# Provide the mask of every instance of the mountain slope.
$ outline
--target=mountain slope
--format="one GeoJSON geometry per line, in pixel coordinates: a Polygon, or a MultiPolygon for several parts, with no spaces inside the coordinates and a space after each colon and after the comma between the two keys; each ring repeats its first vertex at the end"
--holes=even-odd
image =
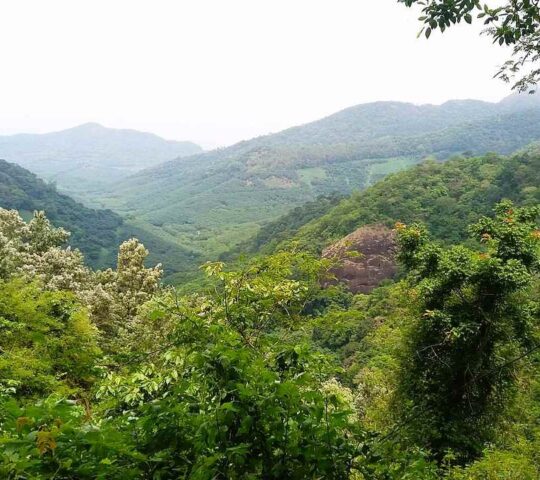
{"type": "Polygon", "coordinates": [[[139,230],[125,223],[121,217],[109,210],[99,210],[87,208],[66,195],[57,192],[54,186],[47,184],[32,173],[17,165],[0,160],[0,207],[19,210],[23,216],[29,218],[34,210],[44,210],[53,224],[65,228],[71,232],[70,244],[83,252],[89,264],[94,267],[107,267],[115,264],[118,246],[123,241],[134,236],[138,237],[151,251],[149,263],[158,263],[160,258],[167,258],[172,265],[164,270],[170,273],[170,269],[179,270],[183,265],[197,260],[192,254],[175,245],[163,241],[148,232],[139,230]]]}
{"type": "Polygon", "coordinates": [[[353,107],[316,122],[237,144],[227,148],[176,160],[136,174],[116,184],[97,199],[103,205],[129,217],[129,222],[144,230],[150,231],[164,240],[184,246],[205,257],[214,257],[238,245],[258,232],[260,228],[295,207],[314,200],[318,195],[344,194],[363,189],[387,175],[417,163],[430,154],[443,160],[455,154],[480,154],[491,151],[506,154],[540,138],[540,105],[538,96],[509,97],[498,104],[475,101],[452,101],[439,106],[428,105],[420,106],[395,102],[381,102],[353,107]]]}
{"type": "MultiPolygon", "coordinates": [[[[493,154],[472,158],[456,158],[444,163],[429,161],[405,171],[391,175],[364,191],[355,193],[334,206],[330,205],[320,217],[307,222],[293,233],[289,230],[283,232],[276,228],[272,234],[280,239],[288,233],[289,237],[278,245],[270,241],[262,244],[257,238],[252,239],[250,250],[256,248],[265,253],[292,245],[320,253],[327,245],[339,240],[364,225],[379,224],[391,227],[398,221],[406,223],[419,222],[426,223],[435,238],[448,243],[460,242],[466,238],[466,227],[483,215],[490,215],[492,206],[502,199],[510,199],[521,205],[531,205],[540,203],[540,145],[532,145],[522,151],[508,157],[503,157],[493,154]]],[[[276,220],[275,224],[278,228],[282,223],[276,220]]]]}
{"type": "Polygon", "coordinates": [[[58,132],[43,134],[22,134],[0,137],[0,158],[19,164],[47,180],[56,182],[61,190],[72,193],[78,196],[103,184],[119,180],[142,169],[156,165],[173,158],[194,154],[203,151],[200,147],[190,142],[167,141],[155,135],[131,130],[110,129],[94,123],[90,123],[58,132]]]}
{"type": "Polygon", "coordinates": [[[0,160],[0,207],[8,209],[17,209],[24,216],[29,217],[34,210],[44,210],[51,221],[54,225],[63,227],[71,232],[70,243],[84,252],[90,264],[95,265],[109,263],[118,243],[118,234],[123,222],[121,217],[109,210],[95,210],[87,208],[65,195],[58,193],[54,187],[47,184],[28,171],[17,165],[0,160]]]}

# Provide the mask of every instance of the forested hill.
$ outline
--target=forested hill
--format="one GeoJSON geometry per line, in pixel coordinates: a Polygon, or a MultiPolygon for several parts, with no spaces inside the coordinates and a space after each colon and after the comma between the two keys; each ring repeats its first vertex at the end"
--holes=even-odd
{"type": "Polygon", "coordinates": [[[466,227],[483,215],[489,215],[493,204],[503,199],[509,199],[521,205],[532,205],[540,203],[540,145],[532,145],[517,153],[506,157],[493,154],[472,158],[456,158],[444,163],[428,161],[405,171],[393,174],[362,192],[357,192],[335,205],[324,204],[324,210],[318,218],[312,218],[309,211],[296,210],[295,226],[304,223],[300,227],[292,229],[279,219],[274,222],[272,234],[263,229],[259,235],[246,244],[244,248],[249,251],[257,250],[266,253],[294,244],[304,249],[319,252],[326,246],[367,224],[381,223],[391,227],[398,221],[406,223],[419,222],[425,223],[434,237],[449,244],[463,241],[467,236],[466,227]],[[278,238],[282,241],[277,246],[273,238],[278,238]]]}
{"type": "Polygon", "coordinates": [[[261,227],[296,207],[313,200],[320,195],[347,194],[371,185],[389,173],[404,169],[432,155],[440,159],[463,153],[471,155],[493,152],[508,154],[540,138],[540,104],[537,96],[512,96],[497,104],[470,100],[448,102],[439,106],[427,105],[419,106],[395,102],[380,102],[353,107],[313,123],[289,129],[279,133],[243,142],[227,148],[176,160],[139,173],[113,186],[97,199],[104,206],[130,217],[129,222],[166,240],[192,250],[196,254],[212,258],[238,245],[259,231],[261,227]]]}
{"type": "Polygon", "coordinates": [[[94,266],[110,263],[114,256],[118,243],[119,230],[123,223],[121,217],[109,210],[97,210],[87,208],[66,195],[57,192],[54,186],[47,184],[32,173],[17,165],[0,160],[0,208],[16,209],[25,217],[30,217],[35,210],[43,210],[55,226],[62,227],[71,232],[70,243],[84,252],[89,263],[94,266]]]}
{"type": "Polygon", "coordinates": [[[89,265],[93,267],[107,267],[115,265],[118,246],[123,241],[136,236],[153,252],[148,260],[157,263],[162,255],[171,259],[171,269],[195,261],[194,257],[177,246],[169,244],[145,231],[141,231],[125,223],[121,217],[109,210],[90,209],[72,199],[72,198],[57,191],[54,185],[47,184],[34,174],[15,164],[0,160],[0,208],[17,209],[27,220],[35,210],[43,210],[55,226],[62,227],[71,232],[70,244],[83,252],[89,265]]]}
{"type": "Polygon", "coordinates": [[[165,140],[153,134],[130,130],[107,128],[95,123],[88,123],[66,130],[44,134],[22,134],[0,137],[0,158],[16,163],[50,181],[55,181],[62,190],[79,195],[104,183],[118,180],[136,172],[174,158],[202,152],[199,146],[191,142],[179,142],[165,140]]]}

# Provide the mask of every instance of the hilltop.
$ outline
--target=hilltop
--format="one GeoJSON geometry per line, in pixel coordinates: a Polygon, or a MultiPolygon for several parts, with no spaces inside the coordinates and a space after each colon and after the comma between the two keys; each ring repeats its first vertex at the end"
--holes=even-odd
{"type": "Polygon", "coordinates": [[[87,123],[65,130],[43,134],[20,134],[9,136],[0,136],[0,157],[28,169],[48,181],[54,181],[62,191],[81,196],[87,191],[121,179],[142,169],[157,165],[171,159],[201,152],[202,148],[191,142],[181,142],[165,140],[153,134],[132,130],[107,128],[96,123],[87,123]]]}

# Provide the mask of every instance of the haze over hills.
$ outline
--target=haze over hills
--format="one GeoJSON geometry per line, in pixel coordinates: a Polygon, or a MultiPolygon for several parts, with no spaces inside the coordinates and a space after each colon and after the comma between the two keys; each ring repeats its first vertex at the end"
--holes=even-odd
{"type": "Polygon", "coordinates": [[[96,123],[89,123],[65,130],[43,134],[20,134],[0,137],[0,158],[16,163],[32,171],[47,181],[54,181],[61,190],[79,197],[84,196],[85,192],[121,179],[142,169],[150,167],[171,159],[201,152],[202,148],[191,142],[182,142],[165,140],[154,134],[124,129],[110,129],[96,123]]]}
{"type": "Polygon", "coordinates": [[[294,208],[321,195],[335,193],[346,194],[369,186],[389,173],[403,169],[431,155],[443,160],[457,154],[474,155],[491,151],[506,154],[540,138],[540,104],[538,96],[511,96],[498,103],[491,103],[472,100],[451,101],[439,106],[429,105],[420,106],[396,102],[379,102],[352,107],[318,121],[289,129],[279,133],[242,142],[230,147],[171,161],[136,174],[111,186],[107,191],[94,197],[101,204],[126,216],[129,223],[211,259],[257,233],[261,226],[294,208]]]}
{"type": "MultiPolygon", "coordinates": [[[[328,205],[335,204],[338,196],[366,188],[387,175],[418,163],[428,156],[443,160],[455,155],[471,156],[491,151],[504,154],[514,151],[540,138],[540,96],[513,95],[497,103],[468,100],[453,100],[440,105],[418,105],[396,102],[378,102],[352,107],[320,120],[209,152],[188,155],[201,149],[190,142],[170,142],[153,135],[130,130],[113,130],[94,124],[87,124],[60,132],[41,135],[18,135],[0,138],[0,154],[6,150],[17,164],[25,165],[43,178],[56,181],[60,190],[92,206],[111,209],[122,217],[121,226],[114,232],[115,244],[109,251],[87,255],[92,263],[101,266],[113,263],[117,244],[128,236],[138,236],[151,251],[151,262],[164,262],[169,280],[177,281],[191,276],[203,260],[215,258],[238,247],[251,251],[247,242],[258,233],[265,239],[276,227],[274,219],[294,230],[299,227],[298,219],[280,216],[323,195],[333,197],[307,207],[312,218],[322,215],[328,205]],[[178,158],[177,151],[189,156],[178,158]],[[155,165],[149,169],[142,169],[147,164],[155,165]]],[[[279,243],[279,236],[273,236],[274,243],[279,243]]]]}

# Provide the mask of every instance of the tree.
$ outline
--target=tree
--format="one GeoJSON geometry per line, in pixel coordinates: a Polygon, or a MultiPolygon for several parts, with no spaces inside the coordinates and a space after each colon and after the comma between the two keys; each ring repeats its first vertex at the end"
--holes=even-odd
{"type": "Polygon", "coordinates": [[[301,254],[282,253],[252,263],[238,272],[228,271],[222,263],[207,264],[204,269],[216,282],[216,291],[178,298],[169,290],[160,292],[143,312],[150,322],[160,321],[168,325],[168,331],[156,341],[131,344],[143,355],[134,356],[120,369],[112,369],[97,390],[98,405],[85,417],[79,406],[56,400],[20,406],[0,394],[0,474],[7,478],[120,479],[128,478],[191,479],[296,479],[319,478],[346,480],[353,478],[373,478],[367,459],[369,440],[356,421],[352,393],[333,379],[336,368],[329,358],[290,333],[301,327],[301,312],[309,298],[320,290],[320,277],[327,269],[327,261],[301,254]],[[366,472],[366,477],[352,477],[353,471],[366,472]]]}
{"type": "Polygon", "coordinates": [[[0,280],[0,388],[8,386],[13,387],[17,396],[28,397],[58,393],[65,395],[74,394],[92,382],[96,374],[95,362],[100,352],[97,346],[97,331],[90,321],[84,308],[71,292],[61,292],[43,291],[38,284],[27,282],[21,279],[14,279],[7,282],[0,280]]]}
{"type": "Polygon", "coordinates": [[[525,74],[515,82],[513,88],[519,91],[533,90],[540,79],[540,69],[534,65],[540,60],[540,10],[538,0],[505,0],[501,6],[493,7],[481,4],[480,0],[397,0],[409,7],[421,4],[422,16],[418,19],[425,24],[421,32],[428,38],[434,30],[438,29],[444,32],[446,28],[463,21],[469,24],[473,22],[474,13],[478,11],[477,18],[482,19],[487,28],[486,32],[493,38],[494,43],[513,47],[513,59],[508,60],[495,75],[505,81],[511,81],[517,73],[525,69],[525,74]]]}
{"type": "Polygon", "coordinates": [[[0,279],[9,279],[13,277],[23,277],[31,281],[38,280],[44,289],[52,291],[69,291],[75,294],[88,309],[92,321],[105,335],[101,338],[106,341],[117,335],[122,328],[129,328],[140,308],[159,289],[162,272],[160,265],[147,269],[144,264],[148,254],[146,248],[136,239],[131,239],[122,243],[119,248],[117,268],[94,272],[85,265],[85,259],[79,250],[63,246],[69,237],[69,233],[52,225],[43,212],[36,211],[31,221],[25,223],[16,210],[8,210],[0,208],[0,279]]]}
{"type": "Polygon", "coordinates": [[[149,252],[137,239],[131,239],[120,244],[116,270],[110,269],[96,272],[92,277],[90,285],[81,294],[88,304],[92,319],[95,323],[106,335],[110,341],[123,330],[130,328],[141,306],[151,298],[159,290],[161,278],[163,272],[160,265],[147,269],[144,264],[149,252]]]}
{"type": "Polygon", "coordinates": [[[33,280],[39,278],[48,289],[67,289],[78,290],[90,273],[84,265],[84,259],[78,250],[63,247],[70,234],[62,228],[55,228],[50,222],[42,211],[35,211],[33,217],[28,223],[24,222],[16,210],[8,210],[0,208],[0,278],[7,279],[12,276],[25,276],[33,280]]]}
{"type": "Polygon", "coordinates": [[[495,218],[484,217],[469,229],[473,237],[486,246],[480,251],[460,246],[444,249],[428,240],[426,229],[417,224],[407,227],[401,224],[397,226],[403,264],[410,270],[417,302],[417,323],[410,333],[410,348],[405,357],[401,386],[403,405],[411,405],[412,410],[404,414],[406,424],[412,425],[411,431],[418,441],[431,449],[440,461],[451,450],[463,461],[478,456],[497,424],[498,416],[506,406],[519,360],[537,349],[533,336],[534,310],[527,292],[540,268],[540,231],[537,223],[540,207],[515,208],[509,201],[497,205],[495,218]]]}

